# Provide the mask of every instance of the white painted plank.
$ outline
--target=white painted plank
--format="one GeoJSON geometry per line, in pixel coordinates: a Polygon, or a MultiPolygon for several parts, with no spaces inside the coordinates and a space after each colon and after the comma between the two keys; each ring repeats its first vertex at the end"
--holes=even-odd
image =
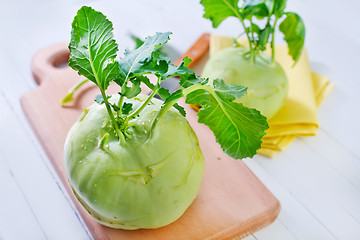
{"type": "MultiPolygon", "coordinates": [[[[19,183],[24,190],[24,194],[35,209],[43,228],[46,229],[47,236],[53,239],[60,239],[70,236],[75,236],[80,239],[87,239],[90,237],[86,230],[81,225],[82,221],[79,217],[77,212],[59,180],[53,170],[40,145],[29,126],[20,106],[19,97],[26,92],[30,90],[29,84],[24,76],[25,69],[29,71],[30,62],[23,66],[21,61],[15,61],[19,55],[30,61],[32,53],[21,44],[16,46],[19,41],[14,41],[14,48],[5,44],[0,46],[9,46],[9,51],[4,53],[4,48],[0,49],[2,53],[1,56],[11,56],[7,58],[0,57],[0,63],[3,68],[0,92],[1,103],[0,104],[2,111],[0,115],[2,121],[0,129],[1,135],[1,142],[0,153],[4,148],[6,159],[15,159],[10,161],[9,165],[19,183]],[[18,139],[22,139],[19,141],[9,141],[6,139],[18,139]],[[60,226],[68,227],[65,231],[58,227],[60,226]],[[9,54],[16,48],[14,55],[9,54]],[[22,151],[16,150],[20,145],[22,151]],[[16,51],[22,51],[22,54],[16,51]]],[[[14,37],[18,39],[25,39],[18,36],[14,37]]]]}
{"type": "Polygon", "coordinates": [[[303,144],[311,140],[305,139],[301,139],[301,146],[309,150],[314,154],[316,161],[312,161],[315,163],[315,168],[325,163],[326,167],[322,167],[321,171],[326,175],[321,179],[317,179],[317,183],[324,181],[323,185],[327,184],[327,187],[322,187],[322,191],[326,194],[353,217],[358,222],[360,222],[360,191],[359,182],[355,182],[359,179],[358,175],[360,170],[359,163],[354,161],[354,156],[340,148],[342,147],[335,144],[331,145],[331,139],[327,134],[325,139],[323,139],[322,144],[328,147],[325,148],[320,146],[317,148],[315,143],[314,146],[307,144],[303,144]],[[324,156],[328,150],[333,156],[324,156]],[[356,175],[354,171],[358,170],[356,175]]]}
{"type": "MultiPolygon", "coordinates": [[[[335,239],[331,232],[325,227],[322,224],[298,199],[293,196],[293,189],[286,188],[282,182],[277,180],[272,174],[259,163],[260,155],[253,159],[245,159],[246,163],[248,166],[280,201],[281,209],[276,225],[271,225],[260,232],[253,235],[260,240],[266,240],[271,238],[274,236],[288,236],[284,239],[290,239],[294,238],[300,240],[335,239]]],[[[269,159],[264,159],[264,161],[274,161],[269,159]]],[[[282,239],[284,238],[277,238],[282,239]]]]}
{"type": "Polygon", "coordinates": [[[0,153],[0,188],[2,192],[1,196],[0,213],[0,239],[12,240],[23,239],[46,239],[46,237],[43,230],[35,216],[31,207],[27,201],[17,183],[16,179],[4,161],[2,156],[0,153]]]}
{"type": "MultiPolygon", "coordinates": [[[[258,240],[252,235],[250,235],[244,238],[241,239],[245,240],[258,240]]],[[[234,240],[235,240],[235,239],[234,238],[234,240]]]]}
{"type": "Polygon", "coordinates": [[[296,239],[292,233],[286,229],[283,228],[285,228],[281,221],[278,218],[271,226],[270,228],[265,228],[255,233],[254,236],[255,236],[257,240],[263,240],[261,239],[268,240],[277,240],[281,239],[292,240],[296,240],[296,239]]]}
{"type": "Polygon", "coordinates": [[[326,129],[320,128],[316,136],[307,138],[301,138],[300,140],[317,155],[337,172],[343,176],[349,183],[358,189],[360,189],[360,159],[359,159],[347,149],[347,146],[344,146],[343,143],[333,137],[326,129]]]}
{"type": "Polygon", "coordinates": [[[0,145],[0,151],[6,163],[9,167],[17,181],[19,186],[25,197],[33,209],[34,213],[45,233],[47,238],[52,239],[89,239],[89,235],[81,224],[74,208],[70,203],[66,193],[63,191],[64,187],[50,174],[49,169],[34,148],[34,146],[14,114],[10,109],[1,93],[2,99],[0,103],[0,107],[4,113],[1,118],[0,130],[1,134],[0,145]]]}
{"type": "Polygon", "coordinates": [[[308,148],[299,141],[295,141],[290,147],[290,152],[293,155],[283,154],[279,154],[276,159],[270,160],[259,157],[259,163],[287,189],[291,190],[294,197],[337,238],[342,239],[360,239],[360,223],[349,213],[348,209],[355,211],[359,208],[358,203],[360,200],[360,193],[355,187],[351,185],[339,174],[326,164],[308,148]]]}

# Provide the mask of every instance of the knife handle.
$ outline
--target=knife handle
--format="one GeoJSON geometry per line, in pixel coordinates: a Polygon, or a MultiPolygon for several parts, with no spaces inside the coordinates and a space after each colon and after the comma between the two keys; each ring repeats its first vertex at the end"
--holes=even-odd
{"type": "Polygon", "coordinates": [[[192,59],[192,61],[189,65],[188,67],[190,68],[197,63],[206,52],[208,52],[209,48],[209,41],[210,35],[209,33],[205,33],[200,36],[200,37],[192,46],[187,52],[183,54],[180,58],[175,61],[174,65],[178,66],[181,63],[182,59],[186,56],[192,59]]]}

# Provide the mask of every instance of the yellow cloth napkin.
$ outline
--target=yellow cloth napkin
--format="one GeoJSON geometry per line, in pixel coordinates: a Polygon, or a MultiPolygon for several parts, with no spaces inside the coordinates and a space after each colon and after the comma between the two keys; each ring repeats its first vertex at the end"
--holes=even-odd
{"type": "MultiPolygon", "coordinates": [[[[269,157],[273,157],[278,152],[286,148],[296,136],[311,136],[315,135],[318,128],[318,124],[317,109],[320,104],[330,93],[334,86],[333,84],[329,82],[329,78],[319,74],[311,72],[305,48],[296,66],[292,67],[293,61],[288,54],[288,49],[286,45],[280,45],[275,48],[276,59],[282,66],[287,75],[289,83],[289,90],[287,98],[283,106],[275,116],[268,120],[269,126],[266,137],[264,135],[262,146],[258,153],[269,157]]],[[[231,47],[233,42],[231,38],[224,36],[211,35],[210,40],[210,56],[224,48],[231,47]]],[[[245,39],[238,39],[238,42],[243,45],[247,44],[245,39]]],[[[270,47],[265,53],[270,54],[270,47]]]]}

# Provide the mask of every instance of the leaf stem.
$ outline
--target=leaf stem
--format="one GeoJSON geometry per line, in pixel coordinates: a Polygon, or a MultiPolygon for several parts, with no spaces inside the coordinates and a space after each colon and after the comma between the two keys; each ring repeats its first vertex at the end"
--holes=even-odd
{"type": "Polygon", "coordinates": [[[104,91],[102,90],[101,89],[101,94],[104,100],[105,105],[109,116],[111,120],[115,130],[121,142],[125,142],[125,138],[123,134],[119,129],[118,122],[116,120],[110,107],[110,103],[109,103],[104,91]]]}
{"type": "Polygon", "coordinates": [[[256,39],[255,38],[254,36],[253,25],[252,16],[250,19],[250,29],[252,40],[256,39]]]}
{"type": "Polygon", "coordinates": [[[276,26],[278,19],[276,16],[275,19],[272,33],[271,46],[271,63],[272,65],[275,61],[275,32],[276,26]]]}
{"type": "Polygon", "coordinates": [[[249,44],[250,52],[250,56],[251,62],[253,62],[255,58],[255,55],[253,47],[253,43],[249,33],[247,29],[246,28],[244,21],[239,14],[238,17],[245,31],[249,44]]]}
{"type": "Polygon", "coordinates": [[[122,116],[122,108],[124,97],[121,93],[120,96],[120,98],[118,104],[119,110],[117,112],[118,117],[121,116],[122,116]]]}
{"type": "Polygon", "coordinates": [[[89,79],[84,79],[81,81],[76,83],[67,93],[61,101],[61,105],[63,106],[63,105],[72,101],[73,101],[73,95],[75,91],[79,88],[85,83],[89,81],[89,79]]]}
{"type": "Polygon", "coordinates": [[[157,92],[158,89],[155,89],[147,98],[142,104],[139,108],[135,109],[137,110],[135,111],[128,116],[122,125],[126,128],[128,121],[135,117],[136,116],[146,107],[157,92]]]}
{"type": "MultiPolygon", "coordinates": [[[[159,121],[164,114],[179,100],[178,98],[164,104],[160,110],[155,117],[151,125],[150,136],[151,137],[156,126],[159,121]]],[[[190,93],[196,90],[201,89],[207,89],[206,87],[210,88],[208,87],[210,86],[199,84],[195,84],[183,90],[183,95],[185,96],[190,93]]]]}
{"type": "Polygon", "coordinates": [[[254,43],[255,38],[254,35],[253,27],[252,16],[250,19],[250,30],[251,34],[250,35],[252,39],[251,45],[252,45],[252,49],[250,49],[250,62],[254,64],[257,62],[255,62],[256,52],[256,46],[253,45],[254,43]]]}
{"type": "Polygon", "coordinates": [[[242,16],[239,11],[238,11],[233,7],[228,3],[230,2],[224,1],[223,1],[233,12],[235,15],[240,21],[244,29],[248,39],[249,43],[250,50],[251,54],[253,52],[252,49],[252,42],[249,34],[247,30],[246,29],[246,28],[243,17],[242,16]]]}

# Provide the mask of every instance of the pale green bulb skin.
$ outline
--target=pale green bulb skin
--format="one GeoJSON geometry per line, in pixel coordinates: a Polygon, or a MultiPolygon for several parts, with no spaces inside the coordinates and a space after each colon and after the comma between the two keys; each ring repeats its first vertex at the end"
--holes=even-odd
{"type": "Polygon", "coordinates": [[[255,64],[250,61],[249,57],[245,55],[250,49],[239,47],[234,48],[228,48],[221,50],[213,55],[208,61],[204,68],[202,75],[203,77],[207,77],[211,80],[218,78],[222,78],[228,84],[236,84],[248,87],[247,94],[237,101],[244,104],[246,107],[255,108],[261,112],[265,116],[269,119],[275,115],[278,112],[285,102],[288,91],[288,81],[285,73],[282,67],[275,61],[272,65],[270,57],[261,53],[257,56],[255,64]]]}
{"type": "MultiPolygon", "coordinates": [[[[104,105],[95,104],[90,107],[87,113],[82,115],[69,131],[65,145],[65,165],[68,178],[76,196],[89,213],[101,223],[110,227],[126,229],[151,228],[158,228],[171,223],[180,217],[193,201],[198,193],[204,170],[204,159],[196,136],[185,118],[172,108],[160,119],[150,139],[148,139],[151,123],[159,109],[162,102],[155,99],[141,112],[139,117],[129,123],[129,131],[132,138],[125,143],[120,144],[111,126],[110,121],[104,105]],[[107,142],[103,148],[99,147],[100,140],[106,133],[110,134],[107,142]]],[[[136,109],[144,99],[144,95],[136,100],[125,100],[134,104],[132,108],[136,109]]],[[[110,101],[115,102],[118,97],[113,97],[110,101]]]]}

